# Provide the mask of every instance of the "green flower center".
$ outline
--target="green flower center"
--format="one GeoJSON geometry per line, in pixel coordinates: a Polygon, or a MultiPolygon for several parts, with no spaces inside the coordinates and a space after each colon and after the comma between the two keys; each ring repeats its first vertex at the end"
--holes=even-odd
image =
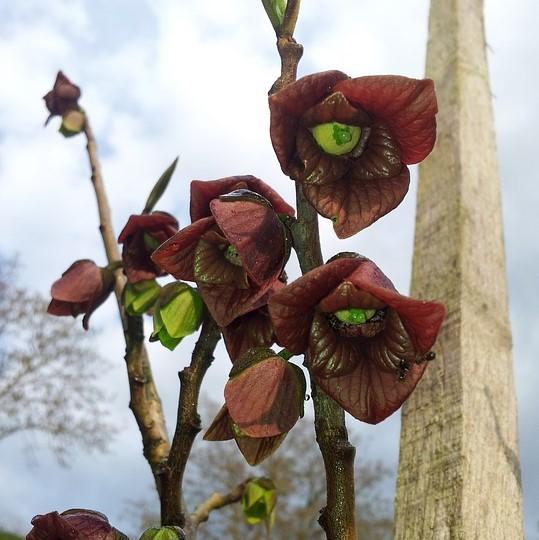
{"type": "Polygon", "coordinates": [[[359,141],[361,136],[361,128],[358,126],[344,124],[337,122],[330,122],[328,123],[320,124],[311,128],[311,132],[316,142],[326,153],[339,156],[349,153],[355,148],[359,141]]]}
{"type": "Polygon", "coordinates": [[[347,324],[352,325],[357,325],[366,323],[369,320],[376,314],[376,310],[372,309],[352,308],[341,310],[334,313],[335,317],[340,321],[347,324]]]}
{"type": "Polygon", "coordinates": [[[225,255],[226,260],[230,262],[232,264],[240,267],[242,266],[242,262],[240,257],[234,245],[229,245],[226,250],[224,255],[225,255]]]}
{"type": "Polygon", "coordinates": [[[144,233],[143,238],[145,246],[147,250],[152,252],[156,250],[160,245],[160,242],[149,234],[148,233],[144,233]]]}

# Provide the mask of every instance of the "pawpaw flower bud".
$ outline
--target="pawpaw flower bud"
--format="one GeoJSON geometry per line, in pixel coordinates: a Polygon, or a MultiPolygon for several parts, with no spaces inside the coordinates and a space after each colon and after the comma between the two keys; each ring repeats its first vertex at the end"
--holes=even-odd
{"type": "Polygon", "coordinates": [[[266,525],[266,527],[270,532],[275,520],[275,513],[277,498],[276,488],[274,482],[269,478],[261,477],[250,480],[245,487],[241,501],[242,511],[247,523],[253,525],[257,524],[263,521],[266,525]]]}
{"type": "Polygon", "coordinates": [[[335,232],[339,238],[346,238],[363,229],[395,208],[403,199],[409,188],[409,171],[407,165],[420,162],[430,153],[435,142],[437,105],[433,82],[391,75],[351,78],[339,71],[328,71],[303,77],[268,97],[271,115],[270,132],[273,146],[284,173],[301,183],[304,195],[317,212],[333,221],[335,232]]]}
{"type": "Polygon", "coordinates": [[[82,94],[79,87],[71,82],[60,70],[56,77],[54,84],[53,89],[46,94],[43,98],[46,106],[50,114],[45,123],[45,126],[53,116],[62,116],[71,111],[79,111],[78,100],[82,94]]]}
{"type": "Polygon", "coordinates": [[[378,423],[397,410],[413,390],[423,374],[445,314],[445,309],[441,303],[412,299],[399,294],[391,282],[371,260],[346,252],[306,274],[274,294],[267,305],[279,343],[295,354],[305,353],[305,363],[318,386],[357,419],[371,423],[378,423]]]}
{"type": "Polygon", "coordinates": [[[59,513],[55,511],[42,515],[38,515],[33,518],[31,522],[33,526],[32,530],[26,535],[26,540],[129,540],[127,536],[110,525],[107,517],[99,512],[85,509],[72,509],[59,513]]]}
{"type": "Polygon", "coordinates": [[[60,126],[59,131],[64,137],[68,138],[76,135],[82,132],[84,129],[86,121],[86,117],[84,111],[81,109],[77,110],[70,110],[63,114],[62,118],[62,122],[60,126]]]}
{"type": "Polygon", "coordinates": [[[273,453],[278,447],[303,413],[303,406],[306,388],[306,383],[301,369],[277,355],[270,349],[252,349],[236,362],[230,373],[230,378],[225,387],[225,404],[206,432],[204,439],[216,441],[234,439],[249,465],[256,465],[273,453]]]}
{"type": "Polygon", "coordinates": [[[181,528],[173,526],[166,526],[162,527],[156,527],[150,528],[143,532],[139,539],[140,540],[186,540],[185,534],[181,528]]]}
{"type": "Polygon", "coordinates": [[[160,285],[154,280],[146,280],[135,283],[131,283],[127,282],[124,289],[122,299],[126,310],[129,315],[136,316],[141,315],[149,311],[153,307],[159,296],[161,289],[160,285]]]}
{"type": "Polygon", "coordinates": [[[153,318],[154,328],[149,341],[158,341],[170,350],[174,350],[184,337],[193,333],[199,328],[203,318],[204,305],[197,291],[186,284],[181,282],[175,282],[166,285],[162,288],[154,308],[154,314],[153,318]]]}
{"type": "Polygon", "coordinates": [[[49,314],[60,316],[70,315],[76,317],[80,314],[84,314],[83,323],[84,330],[88,329],[90,316],[108,297],[113,290],[114,282],[113,270],[108,267],[102,268],[96,265],[93,261],[85,259],[76,261],[63,273],[61,278],[52,284],[51,293],[52,299],[47,310],[49,314]]]}

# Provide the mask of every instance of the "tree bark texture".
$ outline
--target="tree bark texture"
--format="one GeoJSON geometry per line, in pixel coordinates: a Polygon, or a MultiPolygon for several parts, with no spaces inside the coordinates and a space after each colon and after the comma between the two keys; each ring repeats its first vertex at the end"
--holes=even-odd
{"type": "Polygon", "coordinates": [[[430,540],[463,539],[514,540],[523,538],[521,481],[518,451],[516,402],[513,379],[500,191],[484,32],[483,0],[431,0],[426,76],[435,80],[440,111],[438,115],[438,138],[434,152],[420,167],[411,294],[417,297],[442,300],[447,307],[447,317],[434,350],[437,356],[403,410],[399,473],[397,482],[395,540],[430,540]]]}

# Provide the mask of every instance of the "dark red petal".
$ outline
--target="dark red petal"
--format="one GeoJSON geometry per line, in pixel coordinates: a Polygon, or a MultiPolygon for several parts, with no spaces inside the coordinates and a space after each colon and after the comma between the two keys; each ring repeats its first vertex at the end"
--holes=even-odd
{"type": "Polygon", "coordinates": [[[134,235],[127,237],[124,242],[122,250],[122,254],[123,270],[127,278],[130,283],[137,283],[141,281],[154,279],[162,273],[151,259],[144,240],[144,233],[138,230],[134,235]]]}
{"type": "Polygon", "coordinates": [[[289,174],[289,164],[294,155],[296,131],[300,118],[307,110],[320,101],[330,93],[337,82],[349,77],[340,71],[327,71],[304,77],[278,91],[269,97],[270,116],[270,135],[274,149],[284,174],[289,174]]]}
{"type": "Polygon", "coordinates": [[[266,282],[261,288],[252,286],[248,289],[240,289],[230,286],[218,286],[211,284],[198,283],[198,288],[208,309],[212,316],[219,326],[224,327],[228,325],[235,319],[266,304],[269,297],[284,286],[279,280],[266,282]]]}
{"type": "Polygon", "coordinates": [[[246,435],[255,438],[272,437],[288,432],[299,419],[301,402],[299,382],[292,366],[282,358],[275,356],[258,362],[230,379],[226,385],[224,393],[230,417],[246,435]]]}
{"type": "Polygon", "coordinates": [[[303,191],[310,204],[323,216],[333,220],[335,233],[340,238],[348,238],[371,224],[395,208],[402,201],[408,190],[409,184],[409,173],[408,168],[404,166],[400,175],[390,178],[378,178],[371,180],[352,179],[353,172],[334,183],[327,185],[313,185],[303,184],[303,191]]]}
{"type": "Polygon", "coordinates": [[[245,436],[238,436],[235,438],[236,444],[249,465],[256,466],[275,452],[283,441],[286,436],[286,433],[274,437],[258,438],[253,438],[245,436]]]}
{"type": "Polygon", "coordinates": [[[365,360],[360,362],[352,373],[340,377],[324,378],[315,376],[316,382],[321,389],[331,397],[353,416],[359,420],[373,424],[379,423],[398,409],[414,389],[422,375],[427,363],[418,364],[413,363],[404,380],[399,380],[397,373],[381,370],[376,363],[365,360]]]}
{"type": "Polygon", "coordinates": [[[162,230],[172,234],[167,235],[169,237],[177,231],[178,225],[176,218],[169,214],[162,212],[155,212],[150,214],[134,215],[130,216],[127,223],[118,238],[118,243],[123,243],[130,237],[139,231],[150,232],[158,231],[162,230]]]}
{"type": "Polygon", "coordinates": [[[349,101],[360,106],[375,119],[382,120],[389,125],[393,135],[398,141],[403,163],[410,164],[417,163],[425,158],[433,148],[436,135],[436,126],[435,115],[437,111],[437,105],[433,81],[429,79],[420,80],[391,75],[384,76],[369,76],[341,81],[336,84],[334,90],[342,92],[349,101]]]}
{"type": "Polygon", "coordinates": [[[441,303],[413,299],[399,294],[394,289],[388,288],[379,280],[373,278],[377,271],[381,273],[373,263],[369,265],[363,265],[357,268],[347,279],[357,287],[373,295],[397,312],[417,351],[423,354],[429,352],[435,342],[445,315],[445,308],[441,303]]]}
{"type": "Polygon", "coordinates": [[[221,408],[203,437],[204,440],[213,441],[219,441],[230,440],[234,438],[227,407],[225,403],[221,408]]]}
{"type": "Polygon", "coordinates": [[[277,278],[283,270],[285,252],[285,234],[284,227],[273,209],[255,202],[246,200],[230,201],[222,201],[215,198],[210,204],[211,210],[219,227],[228,240],[236,249],[242,262],[242,266],[255,283],[262,284],[268,280],[277,278]]]}
{"type": "Polygon", "coordinates": [[[266,306],[237,318],[230,324],[222,329],[223,338],[229,355],[233,363],[251,348],[266,348],[271,346],[275,341],[272,324],[266,306]]]}
{"type": "Polygon", "coordinates": [[[101,291],[103,285],[102,270],[92,260],[80,260],[75,262],[63,273],[61,278],[52,284],[51,291],[51,295],[54,300],[76,303],[88,302],[97,292],[101,291]]]}
{"type": "Polygon", "coordinates": [[[202,234],[212,227],[215,223],[214,217],[207,217],[199,220],[187,227],[181,230],[163,244],[153,253],[151,257],[154,262],[177,279],[191,281],[195,280],[193,272],[194,258],[194,254],[196,246],[202,234]]]}
{"type": "Polygon", "coordinates": [[[88,540],[114,540],[116,537],[116,530],[110,525],[106,516],[98,512],[79,509],[74,509],[61,514],[62,518],[71,526],[75,528],[81,535],[88,540]]]}
{"type": "Polygon", "coordinates": [[[195,180],[191,182],[191,192],[190,213],[192,222],[211,215],[209,205],[212,200],[237,189],[249,189],[258,193],[267,199],[272,205],[275,212],[293,216],[295,212],[293,207],[289,205],[281,198],[279,194],[263,181],[251,175],[246,175],[242,176],[234,176],[211,181],[205,181],[195,180]]]}
{"type": "Polygon", "coordinates": [[[345,338],[340,336],[332,329],[324,315],[317,311],[314,316],[310,332],[309,345],[306,364],[312,373],[324,378],[345,375],[352,372],[355,368],[363,359],[363,353],[361,349],[359,340],[356,338],[345,338]]]}
{"type": "Polygon", "coordinates": [[[358,307],[366,309],[380,309],[385,307],[385,303],[372,296],[364,291],[360,290],[348,281],[343,281],[330,293],[326,297],[320,301],[318,307],[322,312],[329,313],[333,313],[340,310],[352,307],[358,307]]]}
{"type": "Polygon", "coordinates": [[[77,314],[73,312],[73,307],[81,304],[75,304],[68,302],[59,301],[52,299],[47,309],[47,313],[57,316],[66,316],[71,315],[75,316],[79,314],[84,312],[84,310],[80,311],[79,310],[77,314]]]}
{"type": "Polygon", "coordinates": [[[303,126],[310,127],[329,122],[338,122],[346,124],[350,124],[362,127],[370,125],[371,123],[369,116],[362,110],[351,105],[341,92],[332,93],[332,94],[306,111],[302,116],[301,123],[303,126]]]}
{"type": "Polygon", "coordinates": [[[33,528],[26,536],[26,540],[86,540],[84,535],[80,533],[55,511],[47,514],[35,516],[31,521],[33,528]]]}
{"type": "Polygon", "coordinates": [[[290,351],[296,354],[304,352],[307,348],[310,329],[314,313],[314,307],[365,259],[361,258],[341,258],[314,269],[285,287],[280,291],[274,294],[269,301],[268,306],[275,333],[280,343],[290,351]]]}

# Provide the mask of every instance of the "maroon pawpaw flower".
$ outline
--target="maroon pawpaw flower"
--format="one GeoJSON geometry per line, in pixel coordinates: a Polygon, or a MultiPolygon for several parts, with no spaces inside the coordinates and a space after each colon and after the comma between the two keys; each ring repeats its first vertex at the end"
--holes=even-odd
{"type": "Polygon", "coordinates": [[[271,116],[270,133],[274,149],[284,173],[301,183],[304,194],[311,204],[322,216],[332,219],[338,238],[346,238],[363,229],[396,207],[404,197],[409,187],[409,172],[406,166],[423,160],[433,148],[436,132],[435,116],[437,108],[433,82],[391,75],[350,78],[340,71],[327,71],[302,78],[270,96],[269,101],[271,116]]]}
{"type": "Polygon", "coordinates": [[[168,213],[162,212],[154,212],[147,214],[131,215],[119,236],[118,242],[123,244],[122,256],[124,272],[131,284],[150,279],[167,274],[153,262],[150,256],[156,248],[175,234],[178,229],[178,221],[168,213]]]}
{"type": "MultiPolygon", "coordinates": [[[[210,217],[202,217],[180,231],[154,252],[151,259],[178,279],[195,282],[211,314],[219,326],[227,326],[235,319],[266,304],[270,294],[284,286],[280,279],[287,255],[286,235],[284,226],[275,212],[271,202],[252,190],[240,189],[213,199],[209,204],[210,217]]],[[[278,197],[277,202],[282,205],[283,201],[278,197]]],[[[201,215],[197,209],[193,216],[201,215]]]]}
{"type": "Polygon", "coordinates": [[[267,348],[274,344],[276,339],[274,333],[270,317],[266,306],[263,306],[237,318],[228,325],[222,329],[223,339],[231,360],[234,362],[246,353],[251,349],[260,348],[267,348]]]}
{"type": "Polygon", "coordinates": [[[305,380],[301,369],[285,360],[268,349],[252,350],[241,358],[232,369],[229,380],[225,387],[225,404],[212,423],[204,437],[205,440],[229,440],[234,438],[240,450],[249,464],[256,465],[275,451],[303,413],[303,405],[305,394],[305,380]]]}
{"type": "Polygon", "coordinates": [[[344,254],[340,257],[311,271],[273,295],[268,306],[276,334],[281,344],[295,354],[305,353],[307,366],[319,386],[353,416],[365,422],[377,423],[396,411],[413,390],[424,372],[428,360],[434,357],[430,350],[435,341],[445,314],[443,304],[417,300],[400,295],[389,280],[371,260],[351,254],[344,254]]]}
{"type": "Polygon", "coordinates": [[[80,509],[73,509],[62,512],[60,515],[57,511],[34,517],[31,522],[33,526],[31,530],[26,536],[26,540],[128,540],[127,536],[110,525],[107,517],[100,513],[92,510],[80,509]]]}
{"type": "Polygon", "coordinates": [[[74,317],[84,313],[83,326],[88,331],[90,315],[109,297],[114,285],[114,277],[111,269],[98,267],[93,261],[85,259],[76,261],[63,273],[61,278],[52,284],[51,293],[52,299],[46,311],[50,314],[60,316],[70,315],[74,317]]]}
{"type": "Polygon", "coordinates": [[[80,98],[81,94],[80,88],[74,84],[64,75],[62,71],[59,71],[58,73],[52,90],[47,93],[43,98],[50,114],[46,121],[46,125],[53,116],[59,115],[61,116],[71,110],[79,110],[78,99],[80,98]]]}

